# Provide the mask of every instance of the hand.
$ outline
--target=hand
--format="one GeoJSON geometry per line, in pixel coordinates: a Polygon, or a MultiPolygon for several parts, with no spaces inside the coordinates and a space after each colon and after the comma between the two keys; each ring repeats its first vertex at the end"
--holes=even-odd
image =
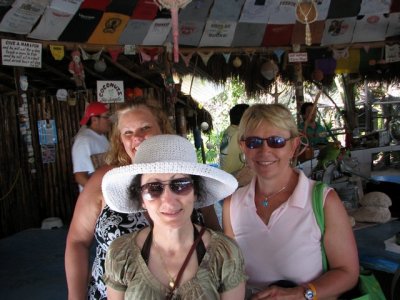
{"type": "Polygon", "coordinates": [[[276,286],[270,286],[264,290],[257,293],[252,296],[251,300],[270,300],[274,299],[275,300],[304,300],[304,288],[300,286],[301,287],[288,288],[284,288],[276,286]]]}

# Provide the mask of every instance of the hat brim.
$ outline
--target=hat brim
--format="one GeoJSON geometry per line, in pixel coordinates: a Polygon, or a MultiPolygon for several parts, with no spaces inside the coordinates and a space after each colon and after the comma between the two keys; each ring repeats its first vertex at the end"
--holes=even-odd
{"type": "Polygon", "coordinates": [[[128,188],[135,176],[139,174],[164,173],[197,175],[202,177],[204,181],[204,189],[206,193],[204,199],[198,199],[193,207],[198,208],[209,206],[230,195],[238,188],[238,182],[232,175],[214,167],[198,163],[175,161],[168,162],[142,163],[116,168],[111,170],[104,175],[102,183],[102,191],[107,205],[113,210],[124,213],[135,213],[141,211],[140,201],[133,201],[129,199],[128,188]]]}

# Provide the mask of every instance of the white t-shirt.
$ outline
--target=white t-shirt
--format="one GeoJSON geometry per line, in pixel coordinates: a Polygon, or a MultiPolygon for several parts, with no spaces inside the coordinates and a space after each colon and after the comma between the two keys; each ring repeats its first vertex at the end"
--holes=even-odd
{"type": "MultiPolygon", "coordinates": [[[[82,172],[88,172],[89,174],[93,173],[95,169],[91,159],[91,155],[102,153],[106,152],[109,147],[109,143],[105,135],[97,133],[91,129],[83,125],[74,139],[74,143],[72,149],[73,173],[82,172]]],[[[83,187],[79,186],[81,192],[82,188],[83,187]]]]}

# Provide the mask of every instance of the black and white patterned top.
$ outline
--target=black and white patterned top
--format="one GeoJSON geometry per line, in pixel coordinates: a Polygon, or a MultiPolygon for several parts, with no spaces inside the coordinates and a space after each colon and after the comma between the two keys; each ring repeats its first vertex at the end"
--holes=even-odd
{"type": "Polygon", "coordinates": [[[107,249],[113,240],[127,233],[137,231],[149,225],[145,217],[142,213],[130,214],[119,213],[112,210],[107,206],[105,206],[98,218],[95,229],[95,238],[97,242],[96,253],[92,268],[92,274],[88,289],[88,299],[92,300],[107,299],[106,292],[106,286],[102,279],[104,272],[104,266],[107,249]]]}

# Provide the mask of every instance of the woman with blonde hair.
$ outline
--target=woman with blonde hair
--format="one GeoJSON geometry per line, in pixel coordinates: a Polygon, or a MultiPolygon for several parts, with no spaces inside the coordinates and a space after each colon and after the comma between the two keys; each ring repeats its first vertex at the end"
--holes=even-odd
{"type": "MultiPolygon", "coordinates": [[[[79,196],[77,202],[67,238],[65,257],[65,265],[68,288],[68,299],[106,299],[106,288],[102,278],[104,271],[104,262],[107,249],[111,242],[116,238],[124,234],[138,230],[145,227],[149,224],[144,214],[140,212],[131,214],[126,214],[115,212],[106,205],[101,189],[101,184],[104,174],[113,168],[131,164],[135,156],[138,146],[149,137],[160,134],[174,133],[167,116],[160,107],[155,105],[155,100],[140,99],[119,109],[113,117],[115,122],[110,139],[110,148],[105,158],[106,164],[95,171],[79,196]],[[96,255],[93,263],[91,275],[89,275],[89,255],[93,237],[97,240],[96,255]]],[[[212,206],[204,211],[204,219],[212,224],[219,224],[212,206]]]]}
{"type": "Polygon", "coordinates": [[[253,299],[332,299],[349,290],[357,283],[359,267],[356,243],[346,210],[336,192],[331,188],[325,188],[324,193],[325,232],[323,237],[316,221],[312,206],[312,193],[315,182],[306,177],[302,171],[292,167],[296,150],[300,143],[296,124],[289,110],[281,104],[256,104],[247,109],[239,125],[238,139],[247,165],[255,173],[250,183],[240,188],[231,196],[225,199],[223,206],[223,228],[225,233],[237,241],[244,255],[246,272],[249,277],[248,286],[253,299]],[[325,247],[329,268],[327,272],[323,272],[321,245],[325,247]]]}

